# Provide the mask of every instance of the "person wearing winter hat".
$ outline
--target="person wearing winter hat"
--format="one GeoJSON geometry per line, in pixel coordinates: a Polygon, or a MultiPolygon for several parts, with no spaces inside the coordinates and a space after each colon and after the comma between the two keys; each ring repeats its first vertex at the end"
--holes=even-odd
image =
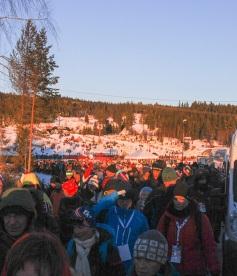
{"type": "Polygon", "coordinates": [[[177,174],[178,175],[179,175],[180,182],[181,181],[185,181],[190,187],[193,183],[194,178],[193,174],[193,170],[192,169],[189,165],[185,165],[183,166],[181,172],[180,170],[176,170],[177,174]]]}
{"type": "Polygon", "coordinates": [[[167,167],[163,169],[162,174],[163,185],[159,188],[152,191],[149,195],[145,203],[145,205],[143,211],[147,218],[151,229],[155,229],[157,226],[160,218],[163,214],[168,204],[172,198],[173,196],[173,191],[176,184],[177,178],[176,172],[173,168],[167,167]]]}
{"type": "Polygon", "coordinates": [[[169,259],[175,266],[178,271],[182,275],[195,276],[206,275],[206,271],[210,271],[210,275],[220,275],[220,267],[217,255],[217,250],[212,229],[208,217],[199,211],[197,204],[189,196],[190,190],[186,182],[182,181],[177,184],[174,190],[174,196],[159,222],[157,229],[162,232],[168,241],[169,253],[168,252],[169,259]]]}
{"type": "Polygon", "coordinates": [[[50,180],[50,183],[46,190],[47,195],[50,197],[51,197],[51,195],[54,191],[59,192],[61,191],[61,185],[60,180],[58,176],[53,175],[50,180]]]}
{"type": "Polygon", "coordinates": [[[150,167],[148,165],[144,165],[142,169],[139,174],[139,177],[137,185],[133,185],[137,188],[138,192],[144,187],[150,187],[151,189],[151,175],[152,171],[150,167]]]}
{"type": "Polygon", "coordinates": [[[115,233],[115,243],[119,251],[120,256],[125,268],[127,274],[132,264],[133,247],[138,236],[145,231],[148,230],[148,224],[146,219],[144,215],[139,211],[135,209],[136,193],[131,187],[129,183],[120,182],[118,186],[121,185],[121,187],[116,187],[117,189],[126,191],[125,195],[121,195],[115,194],[116,195],[113,199],[113,203],[107,209],[103,222],[107,224],[114,229],[115,233]]]}
{"type": "Polygon", "coordinates": [[[116,164],[113,164],[109,165],[106,169],[106,175],[110,176],[114,176],[117,172],[116,164]]]}
{"type": "Polygon", "coordinates": [[[89,176],[83,184],[82,184],[79,192],[81,197],[86,201],[90,202],[94,204],[97,202],[100,194],[99,195],[99,190],[100,188],[98,176],[95,174],[93,174],[89,176]]]}
{"type": "Polygon", "coordinates": [[[71,216],[71,221],[73,225],[73,235],[72,239],[68,242],[67,247],[67,252],[70,258],[72,266],[79,275],[88,275],[86,276],[95,275],[117,275],[121,276],[125,274],[123,268],[117,249],[113,244],[114,234],[113,230],[107,225],[103,224],[96,224],[94,213],[89,209],[85,207],[82,207],[75,209],[71,216]]]}
{"type": "Polygon", "coordinates": [[[168,167],[164,169],[162,173],[162,179],[165,187],[167,187],[171,186],[175,184],[177,179],[177,175],[175,170],[172,168],[168,167]]]}
{"type": "Polygon", "coordinates": [[[140,190],[139,197],[138,201],[136,206],[138,210],[143,211],[145,204],[146,201],[149,195],[152,191],[152,188],[150,187],[146,187],[146,186],[144,187],[140,190]]]}
{"type": "Polygon", "coordinates": [[[134,250],[134,270],[132,274],[134,276],[144,276],[142,275],[151,276],[159,276],[163,275],[176,276],[180,275],[176,271],[173,265],[168,262],[168,244],[166,239],[159,231],[155,230],[148,230],[139,236],[135,243],[134,250]]]}
{"type": "Polygon", "coordinates": [[[32,172],[28,172],[30,173],[23,173],[20,179],[20,180],[22,184],[22,186],[29,185],[40,186],[40,182],[38,176],[34,173],[32,172]]]}
{"type": "Polygon", "coordinates": [[[52,191],[50,194],[50,199],[52,203],[53,211],[53,215],[56,217],[58,217],[59,208],[61,199],[65,197],[65,195],[62,189],[62,186],[60,182],[59,183],[59,178],[54,177],[53,176],[50,184],[53,186],[52,191]]]}
{"type": "Polygon", "coordinates": [[[105,170],[105,177],[103,181],[101,186],[102,190],[104,190],[108,182],[112,179],[116,178],[117,169],[115,164],[112,164],[108,166],[105,170]]]}
{"type": "Polygon", "coordinates": [[[48,214],[52,215],[53,213],[53,208],[52,203],[49,198],[47,194],[44,191],[43,187],[42,187],[38,177],[35,173],[31,172],[23,174],[20,180],[20,186],[18,187],[25,188],[30,190],[34,189],[38,191],[39,197],[42,197],[43,199],[44,208],[47,212],[48,214]]]}
{"type": "Polygon", "coordinates": [[[152,165],[152,171],[150,180],[150,184],[153,189],[155,189],[161,186],[162,186],[162,180],[161,175],[163,170],[166,166],[166,164],[164,160],[156,160],[152,165]]]}
{"type": "Polygon", "coordinates": [[[69,180],[65,181],[62,185],[62,189],[64,193],[65,197],[72,197],[76,194],[78,190],[78,186],[76,182],[75,183],[74,178],[72,182],[70,178],[69,180]]]}
{"type": "Polygon", "coordinates": [[[198,169],[194,175],[194,179],[193,184],[191,187],[191,196],[194,200],[198,202],[199,208],[201,212],[205,213],[208,217],[211,223],[214,233],[216,242],[219,242],[222,221],[224,221],[225,213],[225,195],[220,188],[215,188],[211,185],[210,180],[210,175],[208,169],[198,169]]]}
{"type": "Polygon", "coordinates": [[[12,188],[7,190],[3,193],[2,198],[0,202],[0,225],[1,223],[0,232],[0,272],[2,269],[4,260],[6,255],[8,251],[16,240],[24,234],[31,230],[31,228],[33,225],[33,220],[36,216],[35,203],[29,191],[25,189],[19,188],[12,188]]]}
{"type": "Polygon", "coordinates": [[[59,205],[58,214],[59,223],[60,229],[60,237],[63,244],[66,244],[70,238],[72,233],[72,227],[70,223],[70,217],[71,211],[80,206],[84,205],[86,200],[82,197],[80,195],[77,191],[77,186],[73,185],[68,185],[68,184],[64,186],[64,193],[65,197],[61,198],[59,205]]]}
{"type": "Polygon", "coordinates": [[[118,191],[131,189],[131,186],[129,182],[126,182],[120,179],[112,178],[114,179],[110,179],[105,187],[103,191],[103,195],[105,196],[110,194],[114,192],[114,191],[118,191]]]}

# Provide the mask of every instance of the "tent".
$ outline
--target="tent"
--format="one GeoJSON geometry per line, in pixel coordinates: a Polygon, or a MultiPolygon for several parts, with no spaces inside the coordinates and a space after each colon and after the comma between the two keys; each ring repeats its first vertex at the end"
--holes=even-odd
{"type": "Polygon", "coordinates": [[[125,159],[128,160],[153,160],[157,159],[157,155],[154,154],[150,152],[142,150],[139,150],[135,151],[129,155],[125,156],[125,159]]]}

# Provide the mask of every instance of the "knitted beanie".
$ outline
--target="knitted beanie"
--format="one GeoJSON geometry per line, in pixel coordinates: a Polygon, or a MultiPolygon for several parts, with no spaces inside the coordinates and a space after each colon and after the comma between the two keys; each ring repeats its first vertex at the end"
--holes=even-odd
{"type": "Polygon", "coordinates": [[[23,174],[22,175],[20,180],[22,184],[22,186],[31,185],[35,185],[40,186],[39,178],[38,177],[35,173],[32,172],[23,174]]]}
{"type": "Polygon", "coordinates": [[[139,196],[140,199],[143,195],[144,194],[148,195],[147,196],[152,192],[152,188],[147,186],[143,187],[140,191],[139,196]]]}
{"type": "Polygon", "coordinates": [[[177,179],[177,175],[175,170],[173,168],[167,167],[162,171],[162,178],[163,182],[168,182],[175,181],[177,179]]]}
{"type": "Polygon", "coordinates": [[[148,230],[139,236],[135,243],[134,249],[133,253],[135,258],[142,258],[157,262],[163,264],[167,263],[168,249],[168,244],[166,239],[159,231],[155,230],[148,230]]]}
{"type": "Polygon", "coordinates": [[[111,173],[116,173],[117,171],[116,165],[114,164],[109,165],[106,169],[108,171],[113,172],[111,173]]]}
{"type": "Polygon", "coordinates": [[[184,181],[180,181],[182,182],[178,182],[175,187],[174,190],[173,194],[175,195],[173,196],[180,196],[187,197],[189,193],[189,188],[188,184],[184,181]]]}
{"type": "Polygon", "coordinates": [[[78,225],[76,224],[82,225],[85,220],[90,227],[94,227],[96,223],[95,217],[94,215],[88,208],[84,207],[80,207],[76,209],[72,212],[71,219],[72,223],[78,225]]]}
{"type": "Polygon", "coordinates": [[[160,160],[160,159],[156,161],[152,164],[152,170],[163,170],[166,166],[166,164],[164,160],[160,160]]]}
{"type": "Polygon", "coordinates": [[[143,174],[148,173],[146,172],[151,172],[151,168],[147,165],[145,166],[144,166],[142,170],[143,174]]]}
{"type": "Polygon", "coordinates": [[[13,207],[19,207],[26,211],[27,212],[31,213],[34,215],[36,215],[35,203],[31,194],[27,189],[21,188],[10,188],[3,193],[2,196],[0,203],[0,215],[7,209],[9,209],[13,207]]]}

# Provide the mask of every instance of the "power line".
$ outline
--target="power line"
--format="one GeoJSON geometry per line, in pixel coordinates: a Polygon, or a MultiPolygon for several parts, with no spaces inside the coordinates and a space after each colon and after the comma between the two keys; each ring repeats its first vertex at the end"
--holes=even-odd
{"type": "Polygon", "coordinates": [[[116,98],[131,99],[144,100],[159,101],[163,101],[176,102],[180,100],[177,100],[163,99],[151,98],[143,97],[127,96],[116,95],[100,93],[96,92],[87,92],[79,91],[68,89],[63,89],[63,91],[73,92],[73,93],[77,94],[94,95],[99,96],[112,97],[116,98]]]}
{"type": "MultiPolygon", "coordinates": [[[[68,92],[72,92],[75,94],[83,95],[96,96],[109,97],[114,98],[127,99],[125,100],[131,99],[140,101],[144,100],[156,102],[173,102],[177,103],[182,102],[180,103],[192,102],[196,101],[197,102],[218,103],[222,103],[231,104],[237,103],[237,100],[218,100],[220,101],[214,100],[202,100],[198,99],[190,100],[173,99],[155,98],[142,97],[130,96],[125,96],[117,95],[107,94],[96,92],[88,92],[80,91],[69,89],[61,89],[63,92],[68,91],[68,92]]],[[[1,91],[4,93],[10,93],[7,91],[1,91]]],[[[5,80],[4,80],[4,81],[8,82],[5,80]]]]}
{"type": "Polygon", "coordinates": [[[89,95],[99,96],[108,97],[118,98],[127,99],[146,100],[158,102],[184,102],[182,103],[188,102],[192,102],[196,101],[198,102],[217,103],[237,103],[237,100],[218,100],[220,101],[214,100],[196,100],[198,99],[193,100],[189,100],[173,99],[155,98],[141,97],[129,96],[125,96],[117,95],[107,94],[96,92],[88,92],[80,91],[69,89],[62,89],[62,91],[66,91],[76,93],[74,94],[89,95]]]}

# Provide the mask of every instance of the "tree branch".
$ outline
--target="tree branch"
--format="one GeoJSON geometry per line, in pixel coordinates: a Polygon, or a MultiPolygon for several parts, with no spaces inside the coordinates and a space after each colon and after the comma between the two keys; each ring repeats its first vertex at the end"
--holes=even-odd
{"type": "Polygon", "coordinates": [[[0,17],[0,20],[13,20],[26,21],[30,20],[35,21],[41,21],[48,20],[48,18],[23,18],[19,17],[7,16],[3,16],[5,17],[0,17]]]}

